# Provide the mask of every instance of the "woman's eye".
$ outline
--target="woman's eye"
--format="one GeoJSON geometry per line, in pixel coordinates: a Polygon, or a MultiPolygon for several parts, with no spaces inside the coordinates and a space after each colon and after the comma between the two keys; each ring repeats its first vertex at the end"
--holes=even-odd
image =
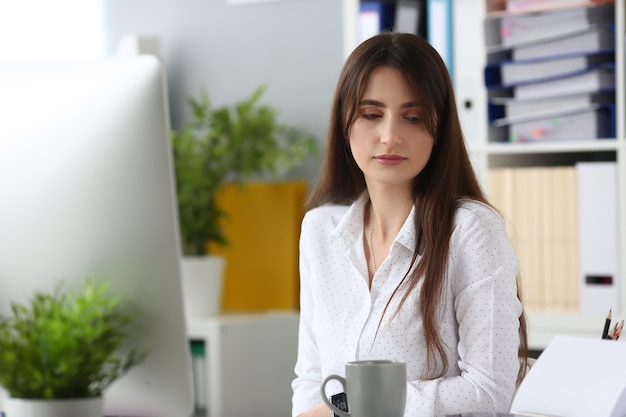
{"type": "Polygon", "coordinates": [[[406,120],[407,120],[412,123],[421,123],[422,121],[421,117],[417,116],[406,116],[406,120]]]}
{"type": "Polygon", "coordinates": [[[363,113],[362,116],[363,118],[368,119],[370,120],[379,118],[381,117],[379,114],[375,113],[363,113]]]}

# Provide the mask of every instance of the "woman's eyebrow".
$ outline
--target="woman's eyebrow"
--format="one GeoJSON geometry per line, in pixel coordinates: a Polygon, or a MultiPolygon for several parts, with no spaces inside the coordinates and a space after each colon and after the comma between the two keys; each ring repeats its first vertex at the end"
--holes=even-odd
{"type": "MultiPolygon", "coordinates": [[[[371,99],[364,99],[359,102],[359,106],[371,106],[385,108],[386,106],[384,103],[377,100],[371,99]]],[[[415,102],[408,102],[403,104],[402,104],[401,108],[410,108],[419,107],[419,105],[415,102]]]]}
{"type": "Polygon", "coordinates": [[[359,102],[360,107],[361,106],[368,106],[383,107],[383,108],[387,106],[383,103],[379,101],[371,99],[364,99],[359,102]]]}

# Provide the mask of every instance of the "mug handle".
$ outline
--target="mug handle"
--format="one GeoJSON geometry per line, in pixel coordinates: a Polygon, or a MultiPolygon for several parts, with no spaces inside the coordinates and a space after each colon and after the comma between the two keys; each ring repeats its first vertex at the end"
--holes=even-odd
{"type": "Polygon", "coordinates": [[[333,374],[325,378],[321,386],[321,394],[324,401],[331,410],[336,414],[343,417],[351,417],[351,415],[345,411],[341,410],[336,406],[332,404],[325,392],[326,384],[332,380],[336,380],[342,385],[344,393],[346,390],[346,379],[338,375],[333,374]]]}

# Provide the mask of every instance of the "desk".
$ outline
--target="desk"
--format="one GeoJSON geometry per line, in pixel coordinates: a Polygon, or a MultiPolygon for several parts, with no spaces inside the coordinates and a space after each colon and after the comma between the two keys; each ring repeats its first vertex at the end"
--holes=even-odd
{"type": "Polygon", "coordinates": [[[190,319],[187,324],[188,337],[192,340],[203,340],[205,344],[206,356],[207,396],[207,417],[271,417],[291,415],[291,382],[295,376],[294,369],[297,356],[297,339],[299,316],[297,312],[269,312],[257,314],[231,314],[205,319],[190,319]]]}
{"type": "Polygon", "coordinates": [[[517,414],[502,413],[498,412],[473,412],[471,413],[465,413],[458,415],[449,415],[445,417],[525,417],[517,414]]]}

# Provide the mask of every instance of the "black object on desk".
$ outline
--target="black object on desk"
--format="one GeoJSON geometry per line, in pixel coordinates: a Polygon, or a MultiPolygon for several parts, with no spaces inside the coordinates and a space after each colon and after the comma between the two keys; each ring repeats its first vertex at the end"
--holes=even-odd
{"type": "MultiPolygon", "coordinates": [[[[348,412],[347,399],[345,392],[343,392],[331,396],[330,399],[331,403],[341,410],[347,412],[348,412]]],[[[333,412],[333,417],[340,417],[340,416],[333,412]]]]}

